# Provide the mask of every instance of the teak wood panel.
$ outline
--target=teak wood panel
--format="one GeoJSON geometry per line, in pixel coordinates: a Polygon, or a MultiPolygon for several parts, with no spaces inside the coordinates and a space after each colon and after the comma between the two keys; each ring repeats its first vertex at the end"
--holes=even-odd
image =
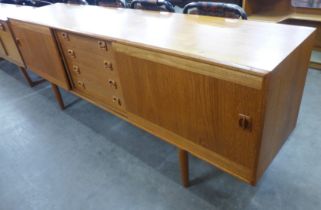
{"type": "Polygon", "coordinates": [[[284,60],[274,72],[268,76],[265,88],[266,96],[266,102],[265,115],[264,128],[260,150],[257,174],[257,179],[259,179],[262,175],[290,134],[296,126],[298,116],[303,93],[311,52],[314,41],[314,36],[311,36],[307,41],[293,52],[291,54],[288,58],[284,60]]]}
{"type": "Polygon", "coordinates": [[[24,67],[24,63],[22,59],[19,51],[16,45],[15,41],[13,37],[10,29],[8,25],[5,21],[0,21],[0,57],[4,58],[14,63],[19,66],[24,67]]]}
{"type": "Polygon", "coordinates": [[[80,94],[90,98],[95,101],[99,101],[100,103],[118,110],[119,111],[125,111],[125,104],[123,99],[121,87],[115,62],[114,61],[111,43],[105,40],[102,40],[80,35],[73,33],[69,33],[57,30],[55,32],[59,42],[60,46],[73,86],[73,90],[80,94]]]}
{"type": "Polygon", "coordinates": [[[153,50],[169,53],[187,58],[186,59],[219,66],[252,75],[262,76],[267,74],[278,66],[282,60],[313,32],[313,29],[260,22],[240,20],[233,20],[216,17],[153,12],[149,11],[121,9],[105,8],[94,6],[83,6],[63,4],[54,4],[49,6],[39,8],[31,15],[20,14],[16,13],[10,15],[10,18],[38,24],[61,30],[82,34],[101,39],[111,40],[153,50]],[[291,40],[287,39],[291,35],[291,40]],[[106,20],[112,20],[107,23],[106,20]]]}
{"type": "MultiPolygon", "coordinates": [[[[253,171],[257,155],[257,151],[259,136],[261,132],[262,94],[261,90],[254,89],[211,77],[191,72],[145,59],[135,57],[122,52],[117,52],[116,48],[116,57],[121,81],[124,92],[124,97],[128,113],[132,114],[178,135],[221,156],[238,165],[253,171]],[[243,129],[239,127],[239,114],[244,114],[251,118],[252,125],[250,129],[243,129]]],[[[250,183],[252,181],[250,177],[246,177],[250,183]]],[[[244,174],[237,174],[242,177],[244,178],[244,174]]]]}
{"type": "Polygon", "coordinates": [[[37,25],[13,20],[10,20],[10,25],[17,41],[18,46],[21,52],[26,65],[31,70],[38,74],[45,79],[66,89],[69,89],[69,85],[66,73],[58,50],[57,45],[51,30],[47,27],[37,25]]]}
{"type": "Polygon", "coordinates": [[[209,64],[198,62],[181,57],[174,56],[146,49],[138,48],[134,46],[128,47],[129,46],[117,43],[113,43],[113,47],[116,51],[131,55],[138,58],[142,58],[157,62],[162,64],[167,65],[174,67],[178,67],[185,70],[193,72],[223,80],[231,82],[256,89],[261,89],[263,82],[263,78],[259,76],[249,74],[230,69],[223,68],[219,66],[214,66],[209,64]]]}
{"type": "Polygon", "coordinates": [[[97,56],[101,58],[101,57],[105,59],[112,59],[111,46],[111,42],[102,39],[98,39],[87,36],[81,35],[74,33],[64,31],[56,30],[55,31],[55,32],[58,38],[61,43],[64,43],[65,46],[71,49],[78,49],[82,50],[86,49],[89,52],[93,52],[97,56]]]}

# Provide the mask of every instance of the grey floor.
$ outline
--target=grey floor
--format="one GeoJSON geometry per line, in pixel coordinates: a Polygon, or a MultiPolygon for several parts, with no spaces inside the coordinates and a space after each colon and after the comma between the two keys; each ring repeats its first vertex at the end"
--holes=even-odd
{"type": "Polygon", "coordinates": [[[195,158],[190,159],[192,187],[186,189],[181,186],[176,149],[160,140],[68,93],[63,92],[63,96],[68,107],[65,111],[60,111],[47,82],[30,89],[14,65],[1,60],[0,65],[0,210],[98,210],[102,209],[115,210],[158,210],[165,209],[184,210],[231,209],[302,209],[306,210],[321,209],[321,71],[310,70],[308,77],[297,127],[261,180],[257,187],[252,187],[195,158]]]}

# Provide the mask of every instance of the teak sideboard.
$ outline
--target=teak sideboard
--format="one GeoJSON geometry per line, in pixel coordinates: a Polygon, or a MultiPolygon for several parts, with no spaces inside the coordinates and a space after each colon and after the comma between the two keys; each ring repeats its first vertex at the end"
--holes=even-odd
{"type": "Polygon", "coordinates": [[[248,183],[255,185],[296,125],[311,52],[314,43],[315,29],[313,28],[191,15],[151,12],[136,10],[103,8],[94,6],[81,6],[57,4],[37,9],[32,15],[18,14],[10,15],[9,22],[26,66],[49,81],[104,109],[178,147],[180,151],[183,184],[188,185],[187,152],[210,163],[226,172],[248,183]]]}

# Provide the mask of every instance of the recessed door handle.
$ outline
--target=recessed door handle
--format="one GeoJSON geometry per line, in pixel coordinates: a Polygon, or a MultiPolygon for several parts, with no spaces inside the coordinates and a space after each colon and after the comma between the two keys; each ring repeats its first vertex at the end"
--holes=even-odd
{"type": "Polygon", "coordinates": [[[239,119],[238,123],[240,128],[244,129],[242,130],[247,130],[251,131],[252,127],[252,122],[251,117],[243,114],[239,114],[239,119]]]}

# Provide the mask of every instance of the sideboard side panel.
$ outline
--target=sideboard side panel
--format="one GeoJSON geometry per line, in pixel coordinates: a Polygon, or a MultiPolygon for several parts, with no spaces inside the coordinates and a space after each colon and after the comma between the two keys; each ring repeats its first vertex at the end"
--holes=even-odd
{"type": "Polygon", "coordinates": [[[276,155],[295,127],[297,122],[300,107],[310,58],[312,48],[315,36],[312,35],[282,62],[275,71],[274,71],[267,77],[265,86],[267,95],[266,96],[265,118],[263,134],[258,165],[257,176],[257,180],[261,177],[268,166],[276,155]]]}

